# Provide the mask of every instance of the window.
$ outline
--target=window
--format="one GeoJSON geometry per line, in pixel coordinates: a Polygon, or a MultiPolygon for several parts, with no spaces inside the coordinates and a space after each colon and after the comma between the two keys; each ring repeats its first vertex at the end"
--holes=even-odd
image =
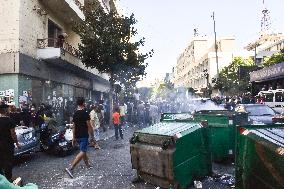
{"type": "Polygon", "coordinates": [[[265,102],[273,102],[273,99],[274,95],[272,92],[271,94],[267,93],[268,94],[264,94],[265,100],[265,102]]]}
{"type": "Polygon", "coordinates": [[[272,109],[265,105],[263,106],[247,106],[246,109],[250,116],[258,116],[271,115],[275,115],[275,113],[272,109]]]}
{"type": "Polygon", "coordinates": [[[284,94],[281,92],[276,92],[275,95],[275,102],[284,102],[284,94]]]}
{"type": "Polygon", "coordinates": [[[48,20],[48,46],[51,47],[58,47],[57,40],[58,36],[62,34],[62,29],[52,21],[50,20],[48,20]]]}

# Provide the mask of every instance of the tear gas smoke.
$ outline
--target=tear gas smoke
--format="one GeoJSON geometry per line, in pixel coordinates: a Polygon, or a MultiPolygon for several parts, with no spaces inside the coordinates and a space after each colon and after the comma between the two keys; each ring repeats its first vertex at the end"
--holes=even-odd
{"type": "Polygon", "coordinates": [[[187,92],[184,88],[184,90],[179,90],[176,89],[169,91],[165,94],[153,96],[150,101],[152,104],[156,104],[160,109],[161,113],[194,113],[195,111],[206,110],[224,110],[224,108],[215,104],[210,98],[201,98],[197,96],[187,92]]]}

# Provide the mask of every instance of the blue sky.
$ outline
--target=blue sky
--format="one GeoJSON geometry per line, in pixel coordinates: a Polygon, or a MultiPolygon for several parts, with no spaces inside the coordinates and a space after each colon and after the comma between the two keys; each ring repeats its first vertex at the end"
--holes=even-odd
{"type": "MultiPolygon", "coordinates": [[[[262,0],[119,0],[120,7],[122,7],[125,14],[134,13],[138,22],[136,26],[140,36],[146,37],[146,42],[144,50],[154,49],[155,53],[153,57],[148,60],[149,66],[147,70],[149,80],[154,77],[171,71],[171,67],[175,65],[178,56],[188,44],[193,34],[193,29],[198,27],[200,35],[213,36],[213,22],[211,16],[213,11],[215,11],[216,19],[216,26],[217,36],[236,36],[237,48],[241,50],[247,43],[257,38],[260,31],[260,21],[262,16],[261,11],[263,9],[262,0]]],[[[269,9],[272,23],[272,29],[278,32],[284,32],[284,16],[283,14],[284,0],[265,0],[266,7],[269,9]]]]}

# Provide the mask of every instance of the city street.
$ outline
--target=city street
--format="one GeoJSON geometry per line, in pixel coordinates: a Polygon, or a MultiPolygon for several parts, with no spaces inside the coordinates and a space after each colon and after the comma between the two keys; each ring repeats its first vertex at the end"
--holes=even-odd
{"type": "MultiPolygon", "coordinates": [[[[127,128],[125,132],[125,136],[124,140],[114,141],[113,130],[111,130],[106,133],[102,134],[104,139],[100,142],[102,149],[97,151],[93,148],[89,148],[89,156],[94,165],[93,169],[86,169],[83,163],[79,164],[74,174],[75,178],[71,179],[64,171],[65,167],[67,167],[74,157],[76,153],[63,157],[59,157],[41,152],[29,155],[25,155],[17,160],[17,165],[14,169],[14,175],[22,177],[25,182],[32,182],[37,184],[42,189],[73,189],[89,188],[112,189],[129,189],[133,188],[144,189],[156,189],[160,188],[143,182],[135,184],[131,182],[136,176],[136,171],[132,170],[129,149],[129,139],[137,128],[127,128]]],[[[218,189],[226,189],[231,187],[222,186],[222,185],[209,179],[205,179],[203,183],[203,188],[218,189]]],[[[227,173],[232,173],[232,166],[215,166],[215,172],[220,174],[227,173]]]]}
{"type": "Polygon", "coordinates": [[[210,189],[284,189],[284,28],[282,10],[284,1],[208,1],[185,1],[97,0],[0,0],[0,167],[0,189],[166,189],[193,189],[197,188],[210,189]]]}
{"type": "Polygon", "coordinates": [[[110,130],[105,137],[105,140],[101,141],[101,150],[96,150],[93,148],[89,148],[89,157],[93,164],[93,169],[86,169],[83,163],[79,164],[74,173],[75,178],[71,179],[64,170],[74,158],[76,154],[76,152],[70,155],[63,157],[58,157],[43,153],[39,153],[24,157],[24,161],[20,160],[19,165],[14,170],[15,176],[22,176],[24,181],[36,183],[41,189],[48,188],[60,189],[61,188],[103,188],[107,189],[114,188],[134,188],[131,182],[135,175],[135,171],[132,170],[131,167],[128,138],[133,134],[133,129],[128,129],[125,133],[125,139],[121,140],[115,141],[113,135],[114,131],[110,130]]]}

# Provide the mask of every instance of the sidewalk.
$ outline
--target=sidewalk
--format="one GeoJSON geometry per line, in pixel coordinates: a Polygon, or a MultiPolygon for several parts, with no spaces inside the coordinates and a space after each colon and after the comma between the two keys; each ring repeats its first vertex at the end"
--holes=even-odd
{"type": "MultiPolygon", "coordinates": [[[[109,128],[109,125],[107,131],[104,132],[100,130],[100,140],[98,141],[105,141],[109,139],[110,138],[115,136],[115,132],[113,127],[111,128],[109,128]]],[[[137,128],[139,127],[135,125],[129,126],[131,125],[127,124],[123,126],[122,129],[123,133],[131,127],[135,128],[136,126],[137,128]]]]}
{"type": "Polygon", "coordinates": [[[100,140],[98,141],[105,141],[114,136],[115,135],[114,130],[113,128],[110,129],[109,127],[105,132],[101,131],[100,132],[100,140]]]}

